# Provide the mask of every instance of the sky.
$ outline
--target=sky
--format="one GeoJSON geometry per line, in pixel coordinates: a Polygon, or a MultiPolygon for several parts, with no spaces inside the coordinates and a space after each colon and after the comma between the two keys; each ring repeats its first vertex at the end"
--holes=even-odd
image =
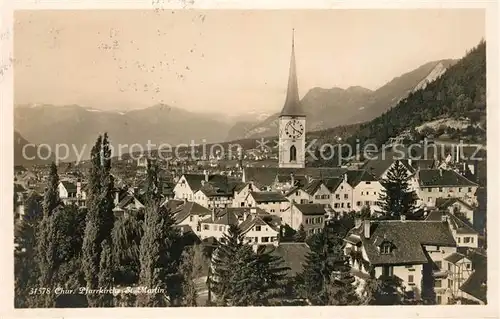
{"type": "Polygon", "coordinates": [[[222,112],[235,115],[251,112],[277,112],[284,104],[291,49],[292,28],[295,30],[295,48],[300,98],[315,86],[325,88],[359,86],[375,90],[396,77],[434,60],[462,57],[485,36],[485,11],[478,9],[351,9],[345,10],[211,10],[207,11],[193,10],[161,11],[143,10],[19,11],[15,12],[14,41],[14,96],[16,104],[38,103],[59,105],[74,104],[105,110],[127,110],[147,107],[161,103],[197,112],[222,112]]]}

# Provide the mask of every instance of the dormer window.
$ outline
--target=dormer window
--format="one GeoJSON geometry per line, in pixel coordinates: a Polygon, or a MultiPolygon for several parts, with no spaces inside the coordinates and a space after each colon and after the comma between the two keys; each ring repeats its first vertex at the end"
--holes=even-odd
{"type": "Polygon", "coordinates": [[[387,241],[384,241],[380,244],[379,248],[380,254],[384,255],[391,254],[393,250],[394,246],[391,242],[387,241]]]}

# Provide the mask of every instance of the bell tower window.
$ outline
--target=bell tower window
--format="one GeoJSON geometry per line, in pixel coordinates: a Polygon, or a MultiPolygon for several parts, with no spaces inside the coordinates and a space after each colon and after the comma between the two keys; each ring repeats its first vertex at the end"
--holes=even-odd
{"type": "Polygon", "coordinates": [[[295,162],[297,157],[297,151],[295,145],[292,145],[290,148],[290,162],[295,162]]]}

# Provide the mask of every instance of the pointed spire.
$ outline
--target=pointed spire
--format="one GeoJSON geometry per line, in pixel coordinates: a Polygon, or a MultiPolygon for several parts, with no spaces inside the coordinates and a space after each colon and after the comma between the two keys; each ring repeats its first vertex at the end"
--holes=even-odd
{"type": "Polygon", "coordinates": [[[282,110],[281,116],[305,116],[304,112],[303,112],[301,107],[300,102],[298,91],[298,86],[296,70],[294,43],[294,28],[292,31],[292,48],[290,64],[288,84],[286,97],[285,104],[282,110]]]}

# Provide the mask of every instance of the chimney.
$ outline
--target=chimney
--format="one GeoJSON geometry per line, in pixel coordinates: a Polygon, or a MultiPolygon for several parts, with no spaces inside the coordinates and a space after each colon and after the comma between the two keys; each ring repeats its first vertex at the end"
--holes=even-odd
{"type": "Polygon", "coordinates": [[[439,171],[439,173],[442,178],[443,175],[443,170],[440,166],[439,171]]]}
{"type": "Polygon", "coordinates": [[[251,207],[253,208],[250,208],[250,214],[252,215],[256,215],[257,213],[257,209],[255,207],[251,207]]]}
{"type": "Polygon", "coordinates": [[[459,163],[460,161],[460,147],[458,144],[456,147],[456,163],[459,163]]]}
{"type": "Polygon", "coordinates": [[[119,191],[115,191],[114,205],[115,204],[116,206],[119,202],[119,197],[120,193],[119,191]]]}
{"type": "Polygon", "coordinates": [[[362,222],[361,218],[355,218],[355,228],[359,228],[361,226],[362,222]]]}
{"type": "Polygon", "coordinates": [[[209,175],[207,170],[204,170],[203,172],[204,174],[205,182],[208,182],[209,178],[209,175]]]}
{"type": "Polygon", "coordinates": [[[371,223],[370,225],[370,220],[365,220],[363,221],[364,225],[364,237],[368,239],[370,238],[370,229],[371,223]]]}
{"type": "Polygon", "coordinates": [[[81,183],[82,182],[78,181],[76,183],[77,191],[76,189],[77,196],[81,194],[81,183]]]}
{"type": "Polygon", "coordinates": [[[211,212],[212,222],[216,221],[215,220],[215,208],[213,208],[211,212]]]}
{"type": "Polygon", "coordinates": [[[405,220],[406,222],[406,215],[400,215],[400,220],[404,222],[405,220]]]}
{"type": "Polygon", "coordinates": [[[347,173],[344,173],[344,177],[343,175],[344,179],[344,182],[347,182],[347,173]]]}
{"type": "Polygon", "coordinates": [[[444,211],[441,216],[442,223],[443,222],[448,222],[448,216],[444,211]]]}
{"type": "Polygon", "coordinates": [[[292,188],[295,184],[294,175],[293,171],[292,173],[290,173],[291,186],[292,188]]]}

